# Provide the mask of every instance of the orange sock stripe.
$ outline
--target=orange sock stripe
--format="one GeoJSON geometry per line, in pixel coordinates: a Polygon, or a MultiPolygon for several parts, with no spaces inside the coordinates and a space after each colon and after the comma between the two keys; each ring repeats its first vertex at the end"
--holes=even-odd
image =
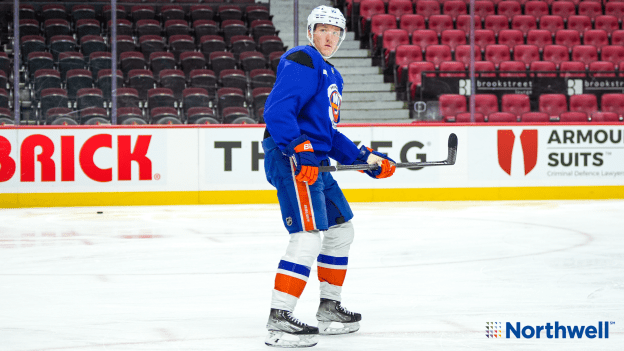
{"type": "Polygon", "coordinates": [[[317,266],[318,273],[318,277],[320,282],[326,282],[332,285],[341,286],[343,285],[346,275],[346,269],[343,270],[326,268],[317,266]]]}
{"type": "Polygon", "coordinates": [[[277,273],[275,281],[275,290],[277,290],[289,294],[298,298],[300,297],[306,285],[306,281],[290,276],[281,273],[277,273]]]}

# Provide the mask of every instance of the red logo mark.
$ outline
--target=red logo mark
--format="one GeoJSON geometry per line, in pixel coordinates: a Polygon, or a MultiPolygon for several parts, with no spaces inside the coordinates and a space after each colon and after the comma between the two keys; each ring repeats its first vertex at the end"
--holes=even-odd
{"type": "MultiPolygon", "coordinates": [[[[538,145],[538,130],[523,130],[520,136],[521,148],[523,149],[525,176],[532,171],[536,165],[537,161],[538,145]]],[[[511,175],[511,171],[512,155],[515,142],[515,135],[512,130],[498,130],[498,161],[500,166],[507,174],[511,175]]]]}

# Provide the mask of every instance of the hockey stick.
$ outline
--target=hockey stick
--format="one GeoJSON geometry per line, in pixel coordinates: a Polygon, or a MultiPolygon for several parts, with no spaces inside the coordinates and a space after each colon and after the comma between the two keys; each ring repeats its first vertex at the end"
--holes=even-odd
{"type": "MultiPolygon", "coordinates": [[[[446,160],[429,162],[413,162],[397,163],[395,167],[400,168],[425,167],[435,166],[454,165],[456,160],[457,152],[457,146],[458,140],[456,134],[451,133],[448,140],[448,155],[446,160]]],[[[319,167],[319,172],[351,171],[354,170],[374,170],[380,167],[376,164],[371,165],[367,164],[360,164],[356,165],[348,165],[326,166],[319,167]]]]}

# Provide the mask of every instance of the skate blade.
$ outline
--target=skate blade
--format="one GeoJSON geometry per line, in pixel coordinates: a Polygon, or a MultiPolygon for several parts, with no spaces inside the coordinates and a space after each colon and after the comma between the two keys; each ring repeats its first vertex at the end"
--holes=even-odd
{"type": "Polygon", "coordinates": [[[297,348],[310,347],[315,346],[318,342],[318,335],[316,334],[299,335],[291,334],[282,331],[270,330],[265,340],[265,343],[267,346],[284,348],[297,348]]]}
{"type": "Polygon", "coordinates": [[[352,333],[358,331],[360,327],[359,322],[348,323],[332,322],[327,322],[319,321],[318,327],[319,329],[319,333],[323,335],[336,335],[352,333]],[[331,324],[334,323],[334,326],[331,324]]]}

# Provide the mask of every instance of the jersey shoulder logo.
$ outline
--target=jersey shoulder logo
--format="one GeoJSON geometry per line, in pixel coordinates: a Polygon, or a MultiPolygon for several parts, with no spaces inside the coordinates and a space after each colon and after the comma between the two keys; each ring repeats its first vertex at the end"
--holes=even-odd
{"type": "Polygon", "coordinates": [[[338,86],[335,84],[331,84],[328,88],[329,110],[329,118],[331,119],[333,128],[335,129],[340,119],[340,108],[342,99],[341,95],[338,90],[338,86]]]}

